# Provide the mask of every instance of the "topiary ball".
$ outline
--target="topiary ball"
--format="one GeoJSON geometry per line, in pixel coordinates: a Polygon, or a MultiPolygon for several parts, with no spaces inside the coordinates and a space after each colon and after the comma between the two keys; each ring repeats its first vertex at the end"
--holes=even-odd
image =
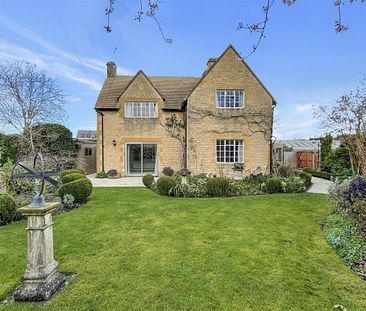
{"type": "Polygon", "coordinates": [[[146,188],[150,189],[155,180],[153,175],[151,174],[147,174],[143,176],[142,181],[144,185],[146,188]]]}
{"type": "Polygon", "coordinates": [[[223,197],[228,196],[228,192],[229,190],[230,184],[228,179],[219,177],[220,178],[211,178],[207,180],[206,185],[206,190],[209,195],[213,197],[223,197]]]}
{"type": "Polygon", "coordinates": [[[0,225],[4,225],[12,221],[16,216],[17,211],[16,210],[16,202],[15,200],[10,194],[6,193],[0,193],[0,225]]]}
{"type": "Polygon", "coordinates": [[[157,192],[161,195],[169,195],[170,190],[174,188],[175,187],[177,183],[175,179],[173,177],[167,176],[163,176],[158,179],[156,185],[157,188],[157,192]]]}
{"type": "Polygon", "coordinates": [[[59,197],[60,196],[63,200],[63,197],[67,194],[71,194],[75,199],[75,203],[85,203],[90,195],[91,195],[93,188],[92,184],[89,179],[85,178],[81,178],[62,185],[61,186],[58,190],[59,197]]]}
{"type": "Polygon", "coordinates": [[[64,184],[68,183],[72,181],[77,180],[82,178],[86,178],[86,176],[82,174],[78,173],[71,173],[66,175],[62,177],[61,178],[61,183],[64,184]]]}
{"type": "Polygon", "coordinates": [[[68,169],[63,171],[62,170],[61,177],[61,178],[69,174],[77,173],[85,175],[84,171],[80,169],[68,169]]]}

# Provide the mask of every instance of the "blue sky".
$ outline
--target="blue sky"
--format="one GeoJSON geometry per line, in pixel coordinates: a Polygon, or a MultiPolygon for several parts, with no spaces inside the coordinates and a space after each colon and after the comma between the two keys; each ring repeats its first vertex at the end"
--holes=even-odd
{"type": "MultiPolygon", "coordinates": [[[[159,20],[167,37],[174,41],[170,45],[163,41],[155,23],[150,17],[139,23],[134,20],[140,0],[116,0],[115,9],[111,17],[112,33],[106,33],[103,28],[106,22],[104,11],[108,4],[106,0],[70,0],[66,1],[0,0],[0,59],[24,59],[35,63],[58,81],[67,95],[67,109],[69,116],[66,124],[75,134],[77,129],[96,129],[96,114],[93,108],[100,88],[106,76],[105,63],[113,59],[117,64],[119,74],[134,74],[139,68],[149,75],[201,76],[208,58],[219,56],[230,42],[245,56],[256,39],[256,35],[235,29],[239,21],[251,23],[260,19],[263,0],[162,0],[158,14],[159,20]]],[[[266,37],[256,53],[247,59],[248,63],[276,98],[278,102],[275,119],[275,137],[280,138],[304,138],[319,135],[318,122],[313,119],[313,111],[320,105],[331,105],[341,95],[355,88],[366,73],[366,4],[357,3],[343,6],[343,19],[350,29],[342,34],[336,34],[333,27],[337,12],[332,0],[298,0],[296,5],[288,8],[279,2],[274,5],[266,37]]]]}

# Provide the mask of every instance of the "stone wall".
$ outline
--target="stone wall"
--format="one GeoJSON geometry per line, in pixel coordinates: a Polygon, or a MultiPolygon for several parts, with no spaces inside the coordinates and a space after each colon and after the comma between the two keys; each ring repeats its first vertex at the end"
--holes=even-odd
{"type": "Polygon", "coordinates": [[[229,48],[207,74],[188,99],[188,169],[194,174],[203,173],[232,176],[232,164],[221,164],[216,162],[216,139],[239,139],[244,141],[244,163],[246,172],[255,171],[259,166],[262,171],[268,170],[270,165],[270,132],[266,136],[262,133],[257,131],[262,129],[252,125],[250,129],[247,122],[248,116],[258,112],[265,117],[267,124],[272,124],[272,98],[246,65],[242,61],[233,49],[229,48]],[[245,94],[244,108],[226,109],[217,109],[216,104],[216,93],[217,89],[226,89],[243,90],[245,94]]]}
{"type": "MultiPolygon", "coordinates": [[[[172,114],[171,112],[165,112],[162,110],[163,100],[159,94],[142,73],[138,75],[120,98],[120,109],[117,111],[104,111],[105,169],[106,172],[110,169],[115,169],[123,175],[126,175],[125,162],[125,146],[126,142],[150,142],[158,144],[158,169],[159,174],[165,166],[169,166],[175,170],[182,170],[182,165],[183,151],[181,143],[175,138],[171,137],[170,133],[162,126],[168,116],[172,114]],[[134,119],[130,118],[125,118],[125,103],[130,101],[156,102],[158,106],[158,117],[149,119],[147,118],[134,119]],[[116,146],[111,142],[116,140],[116,146]]],[[[98,113],[98,146],[97,167],[100,172],[102,168],[101,155],[102,150],[101,143],[101,117],[98,113]]],[[[183,113],[176,113],[179,118],[183,118],[183,113]]]]}

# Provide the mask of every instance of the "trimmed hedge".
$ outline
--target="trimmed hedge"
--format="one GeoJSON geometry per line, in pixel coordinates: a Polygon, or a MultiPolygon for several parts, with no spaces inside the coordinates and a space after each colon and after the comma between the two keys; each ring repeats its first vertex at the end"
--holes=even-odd
{"type": "Polygon", "coordinates": [[[304,182],[305,188],[307,189],[311,186],[311,182],[312,176],[311,174],[303,171],[302,170],[299,174],[299,176],[304,182]]]}
{"type": "Polygon", "coordinates": [[[11,222],[16,216],[17,212],[16,207],[16,202],[15,200],[10,194],[6,193],[0,193],[0,225],[4,225],[11,222]]]}
{"type": "Polygon", "coordinates": [[[61,178],[61,183],[64,184],[68,183],[72,181],[84,178],[86,178],[86,176],[82,174],[78,173],[71,173],[66,175],[62,177],[61,178]]]}
{"type": "Polygon", "coordinates": [[[206,185],[206,190],[209,195],[215,197],[223,197],[228,196],[228,192],[229,190],[230,184],[228,179],[219,177],[220,178],[211,178],[207,180],[206,185]]]}
{"type": "Polygon", "coordinates": [[[311,174],[314,177],[322,178],[324,179],[331,180],[332,178],[332,174],[325,172],[309,168],[304,168],[303,171],[304,172],[311,174]]]}
{"type": "Polygon", "coordinates": [[[145,187],[149,189],[154,182],[155,180],[154,181],[154,176],[151,174],[147,174],[143,176],[142,181],[145,187]]]}
{"type": "Polygon", "coordinates": [[[168,176],[163,176],[158,179],[156,183],[157,191],[160,195],[164,195],[168,196],[171,189],[172,189],[176,186],[177,182],[175,178],[168,176]]]}
{"type": "Polygon", "coordinates": [[[59,197],[60,196],[63,200],[63,197],[67,194],[71,194],[75,199],[75,203],[85,203],[90,195],[91,195],[93,188],[92,184],[89,179],[85,178],[81,178],[62,185],[61,186],[58,190],[59,197]]]}
{"type": "Polygon", "coordinates": [[[77,173],[85,175],[84,171],[80,169],[69,169],[62,171],[61,175],[61,179],[65,176],[69,174],[77,173]]]}

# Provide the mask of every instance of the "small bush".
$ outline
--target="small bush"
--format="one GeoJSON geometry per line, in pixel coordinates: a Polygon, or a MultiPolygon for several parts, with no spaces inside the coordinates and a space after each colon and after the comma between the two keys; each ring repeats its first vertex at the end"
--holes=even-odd
{"type": "Polygon", "coordinates": [[[245,177],[244,180],[245,182],[253,184],[258,184],[260,185],[265,182],[268,178],[268,176],[261,173],[257,174],[251,174],[245,177]]]}
{"type": "Polygon", "coordinates": [[[343,194],[344,199],[350,202],[352,202],[356,200],[366,200],[366,179],[362,178],[363,177],[358,177],[356,178],[350,182],[349,187],[343,194]]]}
{"type": "Polygon", "coordinates": [[[278,193],[282,191],[282,182],[280,178],[276,177],[271,177],[263,184],[263,188],[264,192],[271,194],[274,193],[278,193]]]}
{"type": "Polygon", "coordinates": [[[102,172],[98,172],[95,177],[98,178],[108,178],[108,173],[101,171],[102,172]]]}
{"type": "Polygon", "coordinates": [[[91,195],[93,188],[92,184],[89,179],[85,178],[81,179],[78,179],[62,185],[61,186],[58,190],[58,194],[62,199],[63,201],[64,196],[68,194],[72,195],[75,199],[75,203],[85,203],[90,195],[91,195]]]}
{"type": "Polygon", "coordinates": [[[156,183],[157,192],[161,195],[169,195],[170,190],[174,188],[175,187],[177,183],[175,179],[173,177],[167,176],[163,176],[158,179],[156,183]]]}
{"type": "Polygon", "coordinates": [[[112,169],[108,171],[107,174],[109,177],[116,177],[118,174],[117,170],[113,169],[112,169]]]}
{"type": "Polygon", "coordinates": [[[277,175],[281,177],[286,177],[284,178],[295,176],[295,170],[291,167],[288,165],[287,165],[283,164],[285,165],[280,165],[277,169],[277,175]]]}
{"type": "Polygon", "coordinates": [[[308,173],[301,171],[298,176],[304,181],[305,188],[307,189],[311,186],[311,182],[312,176],[310,173],[308,173]]]}
{"type": "Polygon", "coordinates": [[[84,171],[80,169],[68,169],[63,171],[62,170],[61,177],[61,178],[69,174],[77,173],[85,175],[84,171]]]}
{"type": "Polygon", "coordinates": [[[169,195],[177,197],[187,197],[190,195],[189,188],[188,184],[181,184],[179,183],[174,186],[174,187],[170,189],[169,194],[169,195]]]}
{"type": "Polygon", "coordinates": [[[75,203],[75,199],[71,194],[67,194],[65,195],[64,195],[61,206],[61,209],[67,211],[75,208],[79,206],[79,205],[75,203]]]}
{"type": "Polygon", "coordinates": [[[174,174],[174,170],[169,167],[164,167],[164,169],[162,171],[163,175],[168,176],[172,176],[174,174]]]}
{"type": "Polygon", "coordinates": [[[251,183],[250,183],[243,181],[238,181],[232,180],[231,182],[230,180],[230,185],[229,189],[228,196],[232,197],[235,196],[241,196],[252,195],[261,193],[261,184],[251,183]]]}
{"type": "Polygon", "coordinates": [[[220,178],[211,178],[207,180],[206,184],[206,188],[208,195],[215,197],[223,197],[228,196],[228,193],[230,184],[228,179],[219,177],[220,178]]]}
{"type": "Polygon", "coordinates": [[[143,176],[142,181],[145,187],[149,189],[150,189],[155,180],[154,181],[154,176],[151,174],[147,174],[143,176]]]}
{"type": "Polygon", "coordinates": [[[68,183],[75,180],[83,178],[86,178],[86,176],[82,174],[78,173],[71,173],[66,175],[61,178],[61,183],[64,184],[68,183]]]}
{"type": "Polygon", "coordinates": [[[288,178],[283,180],[281,184],[282,185],[282,189],[284,192],[291,193],[296,193],[303,192],[305,189],[305,182],[299,177],[290,177],[288,178]]]}
{"type": "Polygon", "coordinates": [[[332,174],[330,174],[330,173],[317,170],[309,168],[304,168],[303,171],[307,173],[310,173],[313,177],[324,178],[322,179],[332,180],[332,174]]]}
{"type": "Polygon", "coordinates": [[[0,193],[0,225],[4,225],[8,223],[9,223],[16,218],[17,214],[16,206],[16,202],[15,200],[10,194],[6,193],[0,193]]]}

